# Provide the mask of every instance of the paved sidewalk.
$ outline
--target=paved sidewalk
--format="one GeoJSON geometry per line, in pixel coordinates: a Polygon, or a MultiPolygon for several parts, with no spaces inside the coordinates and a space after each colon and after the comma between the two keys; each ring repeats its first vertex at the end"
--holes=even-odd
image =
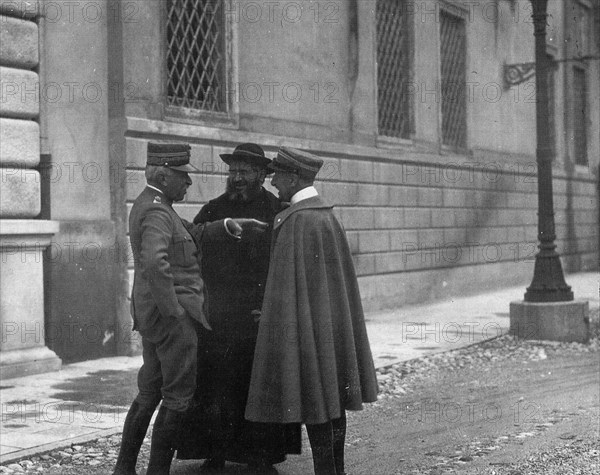
{"type": "MultiPolygon", "coordinates": [[[[88,441],[120,432],[130,403],[136,392],[135,374],[141,363],[141,357],[113,357],[66,365],[60,371],[1,381],[0,392],[1,413],[0,430],[0,463],[6,463],[38,453],[88,441]]],[[[425,355],[467,346],[507,333],[509,325],[509,302],[522,299],[525,288],[521,286],[427,305],[406,307],[367,315],[367,327],[376,367],[421,357],[425,355]]],[[[580,273],[567,276],[567,282],[573,288],[576,298],[590,301],[590,309],[598,307],[599,278],[597,273],[580,273]]]]}

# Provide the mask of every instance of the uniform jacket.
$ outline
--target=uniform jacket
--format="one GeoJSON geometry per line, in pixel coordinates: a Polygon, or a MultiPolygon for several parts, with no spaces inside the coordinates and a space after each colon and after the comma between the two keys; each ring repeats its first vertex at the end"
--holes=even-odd
{"type": "MultiPolygon", "coordinates": [[[[152,318],[158,318],[155,311],[158,307],[161,316],[174,317],[181,315],[183,308],[194,319],[206,326],[203,291],[197,254],[198,250],[194,240],[186,228],[184,222],[173,209],[170,202],[162,193],[147,187],[134,202],[129,219],[130,240],[133,252],[135,272],[131,305],[134,322],[134,328],[141,331],[153,325],[152,318]]],[[[196,230],[199,240],[223,240],[232,239],[225,230],[222,220],[196,230]]]]}
{"type": "MultiPolygon", "coordinates": [[[[208,291],[209,310],[212,324],[212,317],[217,318],[224,314],[248,314],[253,310],[260,310],[269,266],[269,258],[272,226],[275,215],[281,210],[281,204],[273,194],[262,188],[257,197],[250,202],[232,202],[226,193],[210,201],[203,207],[194,220],[194,223],[201,224],[227,218],[255,218],[270,225],[265,233],[256,233],[251,239],[245,239],[224,243],[218,243],[205,240],[201,245],[202,255],[202,276],[208,291]]],[[[226,332],[236,331],[235,328],[228,328],[226,332]]]]}
{"type": "Polygon", "coordinates": [[[278,214],[275,219],[270,265],[255,352],[246,416],[249,421],[263,422],[319,424],[340,417],[342,409],[361,410],[363,402],[375,402],[377,395],[377,381],[368,340],[358,285],[345,232],[333,214],[332,207],[317,196],[296,203],[278,214]]]}

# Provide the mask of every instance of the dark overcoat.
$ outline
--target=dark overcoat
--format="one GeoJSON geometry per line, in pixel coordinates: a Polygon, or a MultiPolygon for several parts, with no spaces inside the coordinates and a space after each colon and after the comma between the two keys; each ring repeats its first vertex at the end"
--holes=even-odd
{"type": "Polygon", "coordinates": [[[274,218],[281,208],[280,201],[271,193],[262,188],[256,198],[247,202],[230,201],[227,192],[208,202],[194,219],[194,224],[204,224],[227,218],[253,218],[270,224],[268,230],[263,233],[256,233],[234,242],[216,242],[204,241],[201,246],[202,254],[201,274],[207,290],[209,319],[215,333],[211,336],[225,336],[230,342],[245,338],[255,339],[258,326],[251,314],[252,311],[261,309],[269,264],[270,238],[274,218]]]}
{"type": "Polygon", "coordinates": [[[360,410],[364,402],[375,402],[378,392],[376,376],[367,335],[359,289],[345,232],[333,213],[332,207],[317,196],[299,202],[282,211],[275,217],[270,265],[255,352],[249,395],[245,415],[248,420],[259,422],[320,424],[341,416],[342,409],[360,410]]]}
{"type": "Polygon", "coordinates": [[[191,432],[182,447],[178,448],[178,457],[185,459],[211,458],[217,456],[239,463],[261,463],[274,464],[284,461],[287,453],[301,453],[301,434],[299,425],[254,424],[244,420],[244,416],[258,326],[254,312],[261,309],[269,265],[270,239],[274,218],[281,208],[281,203],[274,195],[263,188],[255,198],[246,202],[231,201],[226,193],[208,202],[194,219],[194,223],[201,224],[227,218],[253,218],[270,224],[266,232],[243,236],[242,240],[231,242],[213,242],[205,240],[200,244],[202,257],[201,270],[208,301],[208,318],[213,331],[200,333],[198,384],[196,396],[198,406],[190,415],[191,432]]]}

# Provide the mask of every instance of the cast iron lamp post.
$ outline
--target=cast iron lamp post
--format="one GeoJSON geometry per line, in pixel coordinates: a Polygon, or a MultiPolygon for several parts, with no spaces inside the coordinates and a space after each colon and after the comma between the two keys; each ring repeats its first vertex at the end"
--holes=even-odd
{"type": "Polygon", "coordinates": [[[536,99],[536,159],[538,171],[538,227],[539,251],[536,255],[533,280],[524,296],[525,302],[561,302],[572,301],[574,297],[571,287],[566,284],[564,277],[559,255],[556,251],[556,246],[554,242],[556,237],[553,204],[552,171],[552,157],[549,136],[547,73],[548,67],[548,60],[546,52],[546,42],[547,0],[531,0],[533,9],[533,17],[535,41],[536,99]]]}
{"type": "Polygon", "coordinates": [[[549,146],[547,71],[546,38],[547,0],[531,0],[533,8],[533,16],[535,41],[536,101],[536,130],[537,134],[536,155],[538,171],[538,225],[539,251],[536,256],[533,280],[526,293],[523,301],[510,302],[510,333],[524,339],[546,340],[585,343],[589,341],[589,301],[575,300],[570,287],[565,282],[560,260],[555,243],[555,228],[553,208],[552,173],[552,155],[549,146]]]}

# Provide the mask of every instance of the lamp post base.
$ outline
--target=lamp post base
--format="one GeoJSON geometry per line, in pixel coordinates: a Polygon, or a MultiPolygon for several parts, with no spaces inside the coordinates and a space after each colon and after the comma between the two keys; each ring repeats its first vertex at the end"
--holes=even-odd
{"type": "Polygon", "coordinates": [[[525,302],[562,302],[573,301],[574,295],[570,286],[566,284],[559,256],[554,250],[554,245],[542,244],[540,252],[536,255],[533,279],[524,296],[525,302]],[[550,246],[550,250],[545,248],[550,246]]]}
{"type": "Polygon", "coordinates": [[[534,302],[516,301],[510,303],[510,324],[509,333],[521,339],[587,343],[590,338],[589,301],[575,300],[568,302],[548,302],[540,303],[534,302]]]}

